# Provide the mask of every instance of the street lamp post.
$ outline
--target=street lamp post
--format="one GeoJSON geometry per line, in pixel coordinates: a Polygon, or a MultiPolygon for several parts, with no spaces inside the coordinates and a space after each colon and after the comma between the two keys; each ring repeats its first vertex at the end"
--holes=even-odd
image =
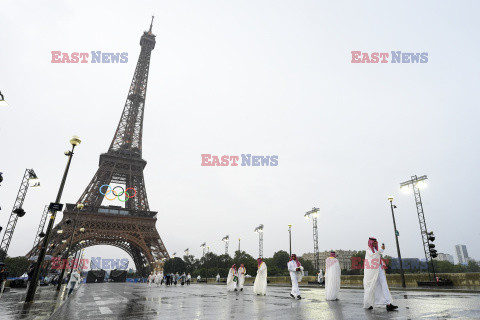
{"type": "Polygon", "coordinates": [[[396,223],[394,213],[394,208],[396,208],[396,207],[393,203],[393,196],[389,196],[388,199],[390,203],[391,210],[393,222],[395,237],[396,241],[397,251],[399,261],[402,284],[402,288],[406,288],[405,277],[403,267],[402,259],[399,245],[399,241],[398,239],[399,233],[396,227],[396,223]]]}
{"type": "Polygon", "coordinates": [[[320,268],[319,258],[318,237],[317,219],[318,215],[319,208],[314,207],[311,211],[306,212],[304,216],[307,220],[312,217],[313,225],[313,230],[314,250],[314,260],[315,268],[316,272],[318,272],[320,268]]]}
{"type": "Polygon", "coordinates": [[[288,232],[289,230],[289,253],[291,257],[292,254],[291,238],[291,230],[292,224],[289,224],[288,227],[289,227],[288,232]]]}
{"type": "Polygon", "coordinates": [[[263,258],[263,232],[264,226],[265,225],[261,224],[259,226],[255,228],[254,232],[258,233],[259,237],[259,257],[262,258],[263,258]]]}
{"type": "Polygon", "coordinates": [[[240,254],[241,251],[241,238],[238,238],[238,250],[240,254]]]}
{"type": "MultiPolygon", "coordinates": [[[[39,254],[31,280],[27,293],[26,297],[25,302],[33,302],[37,286],[39,275],[40,267],[44,260],[50,237],[53,227],[56,215],[57,210],[51,210],[51,215],[44,239],[39,254]]],[[[61,199],[67,176],[69,170],[75,147],[81,143],[81,139],[77,136],[73,136],[70,140],[72,146],[72,150],[64,153],[68,158],[67,164],[64,173],[57,195],[55,203],[59,203],[61,199]]]]}
{"type": "MultiPolygon", "coordinates": [[[[79,211],[83,209],[84,205],[80,203],[76,205],[77,211],[75,218],[73,229],[73,231],[70,238],[68,246],[62,258],[62,259],[66,259],[70,256],[69,255],[74,237],[76,229],[78,218],[79,211]]],[[[56,290],[59,291],[63,282],[64,272],[65,274],[66,264],[65,267],[61,269],[61,274],[57,285],[56,290]]],[[[70,279],[70,275],[68,278],[70,279]]],[[[73,265],[72,268],[73,270],[73,265]]],[[[71,275],[71,270],[70,273],[71,275]]]]}

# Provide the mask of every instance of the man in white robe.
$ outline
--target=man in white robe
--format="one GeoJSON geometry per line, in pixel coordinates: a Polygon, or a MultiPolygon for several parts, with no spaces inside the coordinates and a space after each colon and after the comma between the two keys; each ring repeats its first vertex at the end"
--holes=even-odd
{"type": "Polygon", "coordinates": [[[379,251],[378,246],[378,241],[374,238],[369,238],[368,247],[366,251],[364,269],[364,278],[363,282],[364,288],[364,308],[372,310],[375,305],[386,305],[387,311],[393,311],[399,307],[392,305],[392,299],[388,287],[384,270],[386,268],[386,264],[382,259],[382,254],[385,248],[384,243],[379,251]]]}
{"type": "Polygon", "coordinates": [[[162,278],[160,277],[160,273],[155,273],[154,284],[155,282],[156,287],[159,287],[160,283],[162,278]]]}
{"type": "Polygon", "coordinates": [[[326,260],[325,284],[325,292],[326,300],[337,300],[340,289],[341,278],[341,271],[340,267],[339,262],[336,258],[335,252],[331,251],[330,256],[326,260]]]}
{"type": "Polygon", "coordinates": [[[227,281],[227,291],[237,291],[238,276],[237,271],[235,263],[230,269],[228,274],[227,281]]]}
{"type": "Polygon", "coordinates": [[[319,284],[322,284],[323,280],[323,271],[321,268],[319,274],[318,272],[318,276],[317,280],[319,284]]]}
{"type": "Polygon", "coordinates": [[[298,283],[301,282],[303,272],[303,268],[297,258],[295,254],[292,254],[290,259],[287,265],[290,274],[292,285],[292,289],[290,295],[293,298],[301,299],[298,283]]]}
{"type": "Polygon", "coordinates": [[[148,277],[148,287],[151,287],[151,285],[154,280],[154,274],[152,271],[151,273],[148,277]]]}
{"type": "Polygon", "coordinates": [[[216,277],[216,282],[220,282],[220,274],[218,273],[216,277]]]}
{"type": "Polygon", "coordinates": [[[255,279],[254,286],[253,290],[255,294],[260,295],[266,295],[267,281],[267,267],[265,263],[266,262],[263,262],[262,258],[258,258],[257,260],[258,266],[257,274],[255,279]]]}
{"type": "Polygon", "coordinates": [[[245,279],[246,273],[246,269],[244,265],[245,264],[241,264],[240,268],[238,270],[238,289],[241,291],[243,291],[245,279]]]}

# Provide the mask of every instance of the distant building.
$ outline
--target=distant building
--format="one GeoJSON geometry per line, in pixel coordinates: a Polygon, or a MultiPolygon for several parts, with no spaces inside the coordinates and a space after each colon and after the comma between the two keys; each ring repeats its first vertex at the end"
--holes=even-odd
{"type": "MultiPolygon", "coordinates": [[[[332,250],[336,252],[337,258],[339,260],[340,268],[343,270],[351,270],[352,264],[351,257],[359,252],[352,250],[332,250]]],[[[319,253],[319,257],[320,267],[325,273],[325,261],[330,255],[330,251],[324,251],[319,253]]],[[[308,260],[314,263],[314,253],[305,253],[302,257],[303,259],[308,260]]]]}
{"type": "Polygon", "coordinates": [[[460,245],[456,245],[455,248],[458,264],[467,265],[469,260],[468,254],[467,252],[466,245],[464,245],[458,244],[460,245]]]}
{"type": "Polygon", "coordinates": [[[454,264],[454,260],[453,256],[449,254],[439,253],[438,254],[437,258],[435,258],[435,260],[440,261],[447,261],[453,264],[454,264]]]}

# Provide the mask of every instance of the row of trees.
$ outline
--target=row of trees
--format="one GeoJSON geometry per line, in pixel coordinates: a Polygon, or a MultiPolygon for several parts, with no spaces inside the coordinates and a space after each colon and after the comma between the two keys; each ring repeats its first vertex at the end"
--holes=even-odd
{"type": "MultiPolygon", "coordinates": [[[[244,251],[236,251],[233,258],[229,255],[217,255],[214,253],[208,253],[203,257],[198,259],[191,255],[181,258],[177,257],[167,260],[164,267],[165,272],[183,272],[190,273],[194,278],[199,275],[203,278],[207,277],[212,278],[218,274],[222,277],[226,277],[231,266],[236,263],[238,269],[240,264],[244,264],[247,270],[247,274],[255,277],[257,269],[257,260],[244,251]]],[[[282,250],[277,252],[270,258],[264,258],[265,263],[267,264],[269,276],[288,276],[287,264],[289,260],[289,254],[282,250]]],[[[456,265],[446,261],[434,261],[435,271],[438,273],[457,273],[480,272],[480,267],[476,262],[471,261],[466,265],[456,265]]],[[[4,262],[8,270],[10,277],[17,277],[25,273],[30,263],[24,256],[14,257],[7,257],[4,262]]],[[[418,259],[402,259],[405,273],[422,273],[427,272],[427,267],[425,262],[418,263],[418,259]]],[[[387,269],[385,270],[387,274],[399,274],[400,270],[394,258],[389,256],[385,256],[387,263],[387,269]]],[[[311,261],[306,260],[299,258],[302,265],[309,275],[316,275],[316,271],[311,261]]],[[[359,275],[363,274],[363,268],[358,269],[342,270],[342,274],[349,275],[359,275]]],[[[365,251],[360,251],[352,257],[363,260],[365,256],[365,251]]],[[[137,277],[137,273],[129,274],[129,277],[137,277]]]]}
{"type": "MultiPolygon", "coordinates": [[[[433,261],[436,274],[437,273],[457,273],[480,272],[480,267],[475,261],[469,261],[468,265],[453,264],[447,261],[433,261]]],[[[428,267],[427,263],[418,259],[402,259],[403,268],[405,273],[424,273],[428,272],[428,267]]],[[[398,259],[387,255],[384,257],[387,264],[387,269],[384,271],[388,274],[400,274],[400,269],[398,259]]],[[[358,275],[363,274],[363,268],[355,269],[353,268],[349,270],[342,270],[342,274],[351,275],[358,275]]],[[[361,259],[360,265],[362,264],[365,257],[365,251],[359,251],[358,253],[352,256],[352,258],[361,259]]]]}
{"type": "MultiPolygon", "coordinates": [[[[236,263],[237,269],[243,263],[248,274],[252,276],[256,276],[257,266],[257,260],[244,251],[237,250],[233,258],[229,255],[224,254],[220,255],[210,252],[200,259],[196,259],[193,255],[184,256],[183,259],[177,257],[167,260],[164,266],[164,271],[168,273],[175,272],[184,272],[189,273],[194,277],[200,276],[204,278],[207,277],[212,278],[218,274],[222,277],[226,277],[232,265],[236,263]]],[[[288,276],[287,264],[289,260],[289,254],[284,250],[276,252],[271,258],[263,258],[267,266],[269,276],[288,276]]],[[[316,274],[312,262],[299,258],[300,261],[305,270],[311,275],[316,274]]]]}

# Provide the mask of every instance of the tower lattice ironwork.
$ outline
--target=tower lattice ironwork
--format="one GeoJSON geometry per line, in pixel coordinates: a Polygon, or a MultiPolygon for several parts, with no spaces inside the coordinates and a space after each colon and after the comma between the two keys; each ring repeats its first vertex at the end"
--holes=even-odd
{"type": "Polygon", "coordinates": [[[422,241],[424,249],[425,257],[428,268],[429,278],[431,281],[435,281],[436,276],[434,263],[433,262],[433,258],[430,250],[436,246],[429,240],[433,239],[427,229],[421,196],[419,186],[419,182],[427,179],[426,175],[419,177],[417,175],[413,175],[409,181],[406,181],[400,184],[400,188],[405,187],[412,186],[413,190],[419,223],[421,234],[422,241]],[[433,273],[433,279],[431,278],[433,273]]]}
{"type": "Polygon", "coordinates": [[[62,221],[55,227],[47,254],[55,256],[63,253],[67,250],[72,253],[87,247],[98,245],[111,245],[121,248],[131,256],[138,272],[145,275],[155,268],[161,259],[170,257],[159,235],[155,225],[157,212],[150,211],[145,186],[143,171],[147,163],[142,157],[142,137],[144,113],[151,53],[156,44],[155,36],[152,32],[153,16],[149,30],[144,32],[140,40],[141,50],[122,114],[114,136],[107,152],[100,155],[99,168],[76,203],[84,203],[84,209],[77,209],[75,204],[67,204],[62,221]],[[120,206],[106,206],[101,204],[106,197],[114,197],[123,195],[124,208],[120,206]],[[81,210],[78,215],[77,228],[84,228],[82,233],[76,230],[71,248],[67,248],[72,231],[77,210],[81,210]]]}

